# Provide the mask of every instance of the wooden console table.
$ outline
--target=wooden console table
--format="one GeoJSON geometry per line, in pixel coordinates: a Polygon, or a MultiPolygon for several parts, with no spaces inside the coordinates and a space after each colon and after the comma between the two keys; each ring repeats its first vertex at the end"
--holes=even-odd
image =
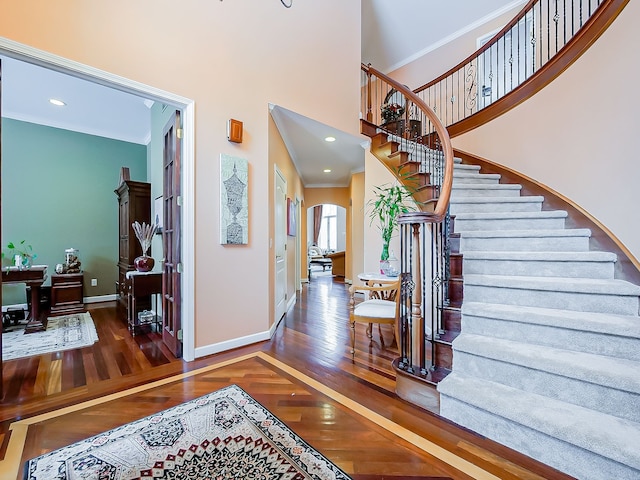
{"type": "Polygon", "coordinates": [[[2,269],[2,283],[24,283],[30,287],[31,293],[31,308],[29,320],[25,328],[25,334],[46,330],[47,322],[46,315],[41,319],[40,304],[40,289],[47,277],[46,275],[47,265],[34,265],[27,269],[20,270],[16,267],[7,267],[2,269]]]}

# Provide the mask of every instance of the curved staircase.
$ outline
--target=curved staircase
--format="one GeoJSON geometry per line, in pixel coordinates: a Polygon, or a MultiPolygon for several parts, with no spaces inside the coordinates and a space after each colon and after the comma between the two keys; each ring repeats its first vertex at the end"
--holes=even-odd
{"type": "Polygon", "coordinates": [[[475,165],[455,169],[450,209],[463,260],[464,300],[462,304],[461,332],[453,342],[453,371],[438,384],[442,416],[581,479],[640,479],[640,286],[614,278],[615,254],[589,250],[590,230],[565,228],[566,211],[543,211],[544,199],[539,196],[520,196],[520,185],[501,184],[499,175],[483,175],[475,165]]]}

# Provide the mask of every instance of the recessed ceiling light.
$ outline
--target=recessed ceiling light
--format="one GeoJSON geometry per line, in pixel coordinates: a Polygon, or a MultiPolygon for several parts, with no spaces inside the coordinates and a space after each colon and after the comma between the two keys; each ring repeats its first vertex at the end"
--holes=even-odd
{"type": "Polygon", "coordinates": [[[326,173],[331,173],[331,169],[324,169],[323,172],[326,173]]]}
{"type": "Polygon", "coordinates": [[[65,106],[66,104],[66,103],[62,101],[57,99],[52,98],[48,100],[50,101],[49,102],[54,105],[59,106],[65,106]]]}
{"type": "Polygon", "coordinates": [[[327,136],[325,139],[325,141],[330,142],[334,142],[336,140],[335,137],[331,136],[327,136]]]}

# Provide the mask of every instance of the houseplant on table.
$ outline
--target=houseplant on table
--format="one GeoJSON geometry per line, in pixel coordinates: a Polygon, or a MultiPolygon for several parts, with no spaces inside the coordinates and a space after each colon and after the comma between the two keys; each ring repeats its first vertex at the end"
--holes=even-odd
{"type": "Polygon", "coordinates": [[[37,255],[33,253],[32,245],[26,243],[25,239],[16,244],[13,242],[9,242],[7,246],[14,264],[18,269],[22,270],[30,268],[37,255]]]}
{"type": "Polygon", "coordinates": [[[389,269],[389,246],[392,238],[397,228],[397,224],[396,220],[398,215],[416,210],[414,206],[405,202],[412,198],[412,194],[405,186],[398,184],[391,185],[387,184],[374,187],[375,196],[369,202],[371,223],[377,222],[377,226],[381,232],[383,242],[380,260],[380,267],[381,273],[387,274],[389,269]]]}

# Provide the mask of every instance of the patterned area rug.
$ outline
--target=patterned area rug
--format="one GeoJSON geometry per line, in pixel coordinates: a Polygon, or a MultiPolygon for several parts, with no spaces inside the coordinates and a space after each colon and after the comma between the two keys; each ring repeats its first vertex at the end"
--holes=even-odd
{"type": "Polygon", "coordinates": [[[235,384],[215,392],[148,417],[32,459],[26,463],[24,478],[28,480],[75,479],[121,480],[128,479],[217,480],[222,479],[291,480],[306,479],[331,480],[350,479],[345,473],[306,443],[266,409],[235,384]]]}
{"type": "Polygon", "coordinates": [[[3,361],[60,351],[89,346],[96,342],[98,338],[94,323],[89,313],[76,314],[49,318],[46,331],[25,334],[23,329],[2,333],[2,357],[3,361]]]}

